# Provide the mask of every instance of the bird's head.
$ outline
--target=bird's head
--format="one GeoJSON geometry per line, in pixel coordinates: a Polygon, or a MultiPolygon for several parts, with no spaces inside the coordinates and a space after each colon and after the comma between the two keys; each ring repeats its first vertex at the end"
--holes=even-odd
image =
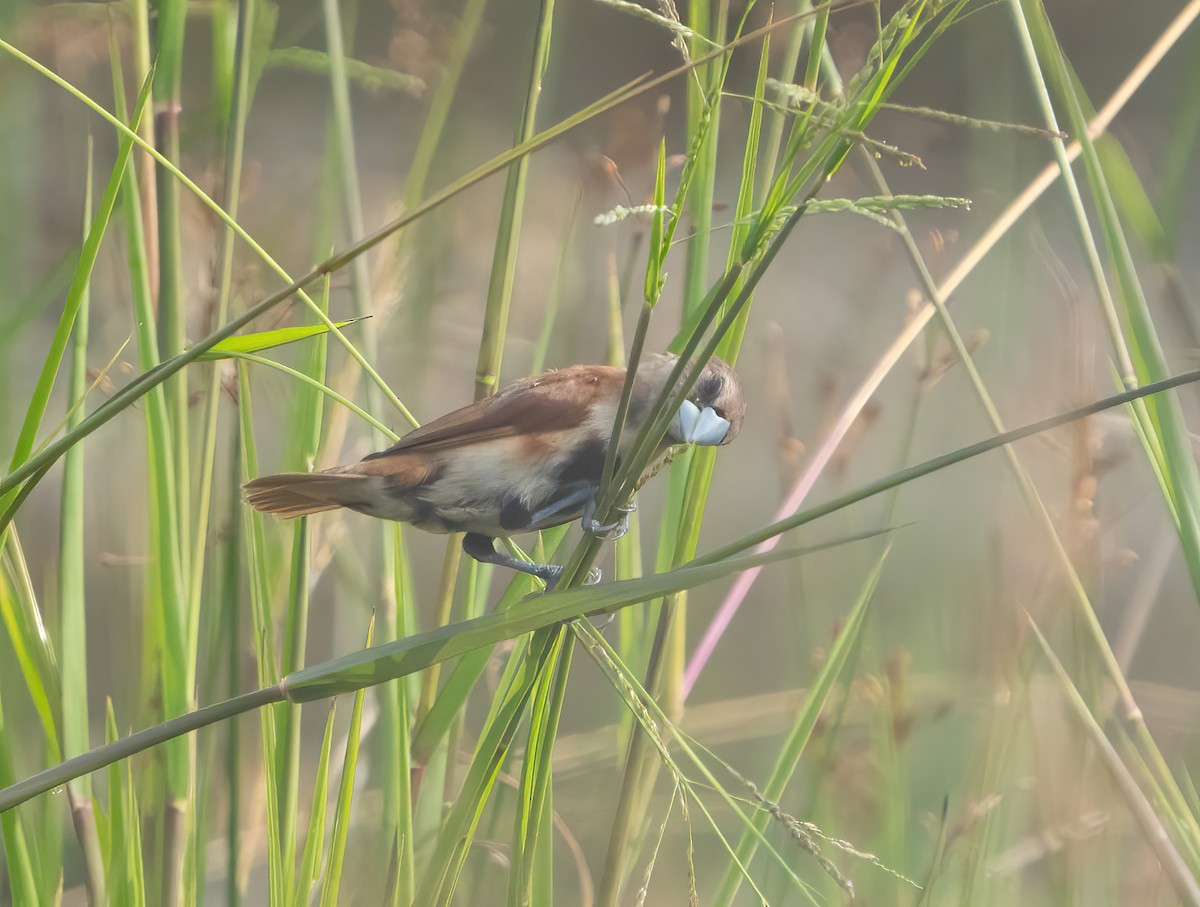
{"type": "Polygon", "coordinates": [[[746,403],[742,386],[734,370],[723,361],[713,356],[708,362],[672,421],[667,435],[674,442],[707,446],[727,445],[739,434],[745,413],[746,403]]]}
{"type": "MultiPolygon", "coordinates": [[[[746,405],[741,383],[732,367],[714,356],[707,363],[671,422],[665,438],[665,443],[713,446],[728,444],[740,433],[746,405]]],[[[669,354],[658,354],[644,358],[639,370],[632,415],[637,418],[636,411],[649,404],[660,391],[677,362],[677,357],[669,354]]]]}

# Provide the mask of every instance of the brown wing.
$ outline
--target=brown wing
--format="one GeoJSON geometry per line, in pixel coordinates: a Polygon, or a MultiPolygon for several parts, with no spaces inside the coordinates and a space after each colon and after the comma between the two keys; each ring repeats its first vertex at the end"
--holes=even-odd
{"type": "Polygon", "coordinates": [[[491,440],[574,428],[584,420],[593,401],[609,394],[619,393],[625,374],[621,369],[603,366],[575,366],[514,382],[494,396],[451,412],[407,434],[389,449],[369,455],[364,461],[411,452],[428,452],[475,444],[491,440]]]}

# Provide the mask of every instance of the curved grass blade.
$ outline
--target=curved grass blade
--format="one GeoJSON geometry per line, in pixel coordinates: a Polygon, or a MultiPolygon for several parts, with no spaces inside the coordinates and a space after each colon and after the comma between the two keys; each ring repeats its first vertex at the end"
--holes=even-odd
{"type": "Polygon", "coordinates": [[[493,613],[387,643],[298,671],[271,685],[195,710],[43,771],[27,779],[0,790],[0,813],[65,782],[190,732],[267,705],[284,701],[302,703],[357,690],[418,672],[465,653],[580,617],[610,613],[668,593],[695,587],[755,566],[810,554],[850,542],[877,537],[881,531],[872,531],[820,545],[730,559],[717,564],[691,565],[667,573],[596,587],[590,587],[536,596],[509,612],[493,613]]]}
{"type": "MultiPolygon", "coordinates": [[[[269,349],[328,333],[332,328],[324,324],[292,327],[232,336],[215,344],[196,358],[202,361],[210,361],[230,358],[239,354],[257,353],[269,349]]],[[[367,319],[370,315],[366,315],[332,323],[334,327],[339,329],[367,319]]]]}
{"type": "MultiPolygon", "coordinates": [[[[735,558],[731,557],[773,536],[936,471],[1034,435],[1142,397],[1200,380],[1199,370],[1106,398],[1087,406],[1019,428],[900,471],[822,505],[777,522],[706,555],[679,570],[595,588],[590,587],[537,596],[511,612],[499,612],[413,636],[299,671],[274,685],[184,715],[48,769],[0,791],[0,813],[69,780],[183,734],[282,699],[300,703],[352,691],[426,669],[433,664],[565,620],[608,612],[764,564],[826,548],[848,540],[815,547],[735,558]]],[[[869,538],[879,533],[871,532],[854,539],[869,538]]]]}
{"type": "Polygon", "coordinates": [[[1104,398],[1091,404],[1006,432],[902,470],[817,506],[772,523],[752,533],[698,558],[692,563],[703,564],[712,563],[745,550],[777,535],[900,485],[988,452],[1115,407],[1125,405],[1144,397],[1200,381],[1200,371],[1193,371],[1104,398]]]}

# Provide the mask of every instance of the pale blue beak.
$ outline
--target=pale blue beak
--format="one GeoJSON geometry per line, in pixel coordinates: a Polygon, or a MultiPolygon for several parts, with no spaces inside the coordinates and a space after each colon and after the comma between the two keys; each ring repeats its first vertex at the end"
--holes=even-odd
{"type": "Polygon", "coordinates": [[[723,441],[730,427],[730,422],[720,416],[710,407],[706,407],[702,410],[689,400],[685,400],[672,420],[668,433],[670,437],[681,443],[705,446],[717,446],[723,441]]]}

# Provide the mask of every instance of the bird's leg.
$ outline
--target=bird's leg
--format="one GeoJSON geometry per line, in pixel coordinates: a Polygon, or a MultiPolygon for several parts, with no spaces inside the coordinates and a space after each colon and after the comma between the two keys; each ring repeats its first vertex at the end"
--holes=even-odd
{"type": "Polygon", "coordinates": [[[581,520],[581,524],[584,531],[603,541],[614,541],[625,535],[628,530],[629,515],[637,510],[636,502],[632,500],[627,504],[616,508],[621,514],[620,518],[611,524],[601,524],[595,518],[596,501],[594,496],[585,503],[581,520]]]}
{"type": "MultiPolygon", "coordinates": [[[[478,561],[505,567],[541,578],[546,584],[546,591],[551,592],[562,575],[563,567],[558,565],[526,562],[514,557],[497,552],[494,547],[494,539],[478,533],[468,533],[463,537],[462,548],[467,554],[478,561]]],[[[584,585],[590,585],[600,581],[600,570],[593,568],[585,581],[584,585]]]]}

